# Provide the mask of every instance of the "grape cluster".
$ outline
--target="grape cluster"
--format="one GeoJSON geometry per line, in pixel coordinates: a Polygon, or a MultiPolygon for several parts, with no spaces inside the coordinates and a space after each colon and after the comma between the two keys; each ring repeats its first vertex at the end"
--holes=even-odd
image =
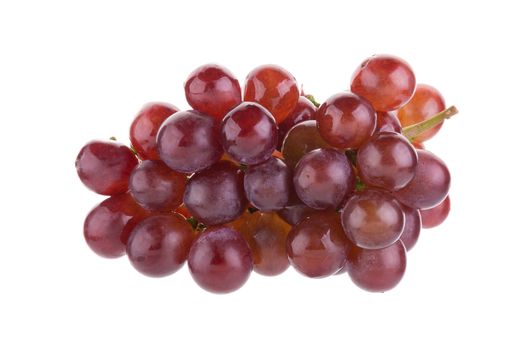
{"type": "Polygon", "coordinates": [[[203,65],[191,73],[184,85],[186,98],[192,110],[181,110],[167,103],[146,104],[133,120],[130,130],[131,148],[114,140],[89,142],[81,150],[75,163],[80,180],[91,190],[108,197],[89,213],[84,224],[84,237],[89,247],[101,257],[114,258],[126,255],[134,268],[147,276],[160,277],[174,273],[187,261],[193,279],[204,289],[218,293],[232,292],[244,284],[252,271],[269,276],[280,274],[290,265],[308,277],[318,278],[346,272],[359,287],[369,291],[386,291],[397,285],[406,270],[406,251],[416,245],[421,229],[437,226],[446,218],[450,209],[449,189],[451,178],[445,162],[424,148],[423,142],[435,135],[444,120],[456,112],[454,106],[446,110],[443,97],[434,87],[417,83],[411,67],[399,57],[377,54],[363,62],[354,73],[349,90],[335,94],[320,105],[310,96],[301,92],[294,77],[283,68],[273,65],[261,66],[248,73],[242,94],[239,82],[228,69],[214,64],[203,65]]]}

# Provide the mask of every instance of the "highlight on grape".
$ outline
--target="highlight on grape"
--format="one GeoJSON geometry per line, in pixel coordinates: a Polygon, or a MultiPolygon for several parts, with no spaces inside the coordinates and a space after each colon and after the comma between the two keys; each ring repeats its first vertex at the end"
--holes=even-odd
{"type": "Polygon", "coordinates": [[[437,134],[445,120],[457,113],[456,107],[446,108],[444,98],[435,87],[417,83],[411,66],[400,58],[390,55],[374,55],[364,61],[354,72],[347,91],[339,91],[320,104],[310,95],[304,95],[291,72],[275,65],[261,65],[248,74],[243,87],[229,69],[216,64],[206,64],[193,71],[184,84],[185,97],[193,110],[181,110],[169,103],[148,103],[135,115],[130,128],[130,147],[115,140],[93,140],[82,147],[76,160],[77,173],[84,185],[94,192],[108,197],[90,211],[84,222],[84,235],[87,245],[101,257],[116,258],[126,255],[134,269],[147,276],[162,277],[173,274],[187,262],[192,277],[201,288],[214,293],[228,293],[242,287],[253,271],[266,276],[279,275],[291,265],[304,276],[317,278],[346,273],[357,286],[370,292],[383,292],[394,288],[403,277],[407,262],[406,252],[414,247],[422,229],[436,227],[446,219],[450,210],[450,172],[443,161],[425,148],[424,142],[437,134]]]}

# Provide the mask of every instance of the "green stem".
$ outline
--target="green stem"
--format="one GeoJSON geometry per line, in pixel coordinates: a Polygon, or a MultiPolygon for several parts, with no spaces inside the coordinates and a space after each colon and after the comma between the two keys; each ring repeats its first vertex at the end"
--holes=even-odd
{"type": "Polygon", "coordinates": [[[402,133],[407,139],[412,140],[419,135],[434,127],[439,124],[446,119],[450,118],[454,115],[458,113],[456,106],[452,106],[435,115],[429,119],[423,121],[406,127],[402,129],[402,133]]]}
{"type": "Polygon", "coordinates": [[[309,94],[308,94],[304,96],[306,98],[316,106],[314,107],[318,107],[320,106],[320,102],[319,104],[315,99],[313,95],[309,94]]]}

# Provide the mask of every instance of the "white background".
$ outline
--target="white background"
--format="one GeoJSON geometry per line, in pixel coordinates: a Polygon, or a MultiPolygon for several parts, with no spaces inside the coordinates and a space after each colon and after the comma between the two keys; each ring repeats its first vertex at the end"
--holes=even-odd
{"type": "Polygon", "coordinates": [[[190,349],[284,349],[366,349],[370,348],[447,349],[454,348],[525,349],[523,332],[525,307],[523,246],[524,240],[523,139],[525,90],[524,11],[509,2],[416,1],[305,2],[265,1],[261,3],[217,1],[116,2],[92,1],[1,1],[0,8],[0,147],[3,156],[0,173],[1,224],[0,229],[0,349],[190,349]],[[418,245],[410,252],[406,276],[396,290],[383,294],[370,294],[355,287],[346,275],[319,280],[304,279],[291,269],[279,277],[267,278],[255,275],[236,293],[218,296],[199,290],[185,268],[167,279],[147,279],[132,269],[126,258],[108,261],[93,254],[83,242],[82,227],[85,214],[103,198],[86,190],[75,175],[74,161],[79,148],[90,139],[114,136],[126,141],[129,123],[143,103],[154,100],[171,102],[186,109],[182,85],[189,72],[202,63],[217,62],[229,67],[241,81],[254,66],[272,62],[286,67],[319,101],[348,87],[352,72],[362,60],[374,53],[394,53],[411,62],[419,81],[436,86],[460,111],[427,146],[446,161],[453,175],[452,212],[442,227],[423,232],[418,245]]]}

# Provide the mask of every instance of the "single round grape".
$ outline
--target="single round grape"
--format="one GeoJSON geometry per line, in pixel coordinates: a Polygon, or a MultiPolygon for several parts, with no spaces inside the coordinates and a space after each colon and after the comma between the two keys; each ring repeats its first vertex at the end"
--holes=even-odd
{"type": "Polygon", "coordinates": [[[389,55],[374,55],[363,62],[360,66],[354,73],[351,84],[351,91],[356,94],[364,98],[371,103],[375,110],[380,111],[390,111],[398,109],[409,101],[414,93],[416,85],[415,75],[407,62],[397,57],[389,55]]]}
{"type": "Polygon", "coordinates": [[[75,164],[78,176],[84,185],[94,192],[104,195],[113,195],[127,192],[129,177],[134,167],[138,164],[138,160],[129,148],[120,142],[110,141],[95,140],[87,143],[80,151],[76,159],[75,164]]]}
{"type": "Polygon", "coordinates": [[[383,188],[392,191],[400,189],[407,185],[414,177],[418,160],[416,150],[405,137],[399,134],[390,132],[383,132],[376,135],[359,149],[357,153],[357,167],[362,181],[370,186],[383,188]]]}
{"type": "Polygon", "coordinates": [[[283,153],[285,163],[292,169],[293,169],[302,157],[307,153],[313,150],[321,148],[332,148],[321,136],[317,127],[316,120],[307,121],[301,122],[291,128],[285,137],[282,147],[282,155],[283,153]]]}
{"type": "Polygon", "coordinates": [[[253,166],[249,166],[245,172],[244,179],[244,187],[247,199],[257,208],[263,211],[279,210],[284,208],[289,201],[291,191],[293,191],[292,170],[280,159],[271,156],[269,159],[262,163],[253,166]]]}
{"type": "Polygon", "coordinates": [[[405,223],[403,231],[399,239],[402,241],[407,251],[411,250],[417,242],[421,231],[422,226],[422,222],[420,213],[418,209],[414,209],[404,205],[400,204],[403,211],[405,215],[405,223]]]}
{"type": "Polygon", "coordinates": [[[206,64],[199,67],[190,74],[185,83],[185,93],[187,101],[192,108],[206,114],[214,117],[221,121],[224,116],[233,108],[241,102],[241,91],[239,82],[227,68],[216,64],[206,64]]]}
{"type": "Polygon", "coordinates": [[[272,212],[268,213],[258,212],[251,213],[248,211],[231,224],[246,240],[250,247],[252,254],[254,267],[254,271],[265,276],[275,276],[285,271],[289,267],[289,262],[286,250],[286,239],[291,227],[279,217],[276,213],[272,212]]]}
{"type": "Polygon", "coordinates": [[[402,128],[401,124],[399,120],[393,112],[376,112],[377,120],[376,133],[381,132],[393,132],[400,133],[402,132],[402,128]]]}
{"type": "Polygon", "coordinates": [[[343,92],[332,96],[325,101],[320,107],[316,116],[318,126],[320,134],[327,143],[336,148],[345,149],[349,148],[356,149],[365,143],[374,132],[376,125],[376,114],[373,108],[367,101],[356,95],[348,92],[343,92]]]}
{"type": "Polygon", "coordinates": [[[278,124],[282,122],[292,113],[295,108],[299,98],[299,90],[295,78],[287,71],[283,68],[275,65],[263,65],[256,68],[249,73],[245,81],[244,100],[249,101],[256,102],[267,108],[274,117],[278,124]]]}
{"type": "Polygon", "coordinates": [[[217,226],[206,229],[197,239],[193,244],[190,250],[188,258],[188,264],[191,275],[198,285],[209,292],[220,293],[227,293],[239,289],[248,279],[253,267],[252,258],[249,246],[244,238],[238,232],[231,228],[222,226],[217,226]]]}
{"type": "Polygon", "coordinates": [[[287,239],[287,249],[289,260],[293,267],[303,274],[309,277],[318,278],[324,277],[332,275],[341,269],[345,262],[345,252],[348,242],[341,227],[339,214],[335,212],[324,211],[313,215],[305,219],[291,229],[287,239]]]}
{"type": "Polygon", "coordinates": [[[186,176],[172,170],[161,161],[145,160],[140,163],[133,171],[130,176],[129,185],[130,192],[136,202],[145,208],[152,211],[173,211],[182,204],[183,197],[186,180],[186,176]]]}
{"type": "Polygon", "coordinates": [[[284,121],[279,124],[279,139],[278,148],[281,149],[282,144],[286,135],[291,128],[301,122],[309,120],[314,120],[317,109],[313,103],[304,96],[300,96],[297,104],[295,108],[292,112],[284,121]]]}
{"type": "Polygon", "coordinates": [[[429,209],[421,210],[422,227],[426,228],[432,228],[437,226],[444,222],[448,215],[450,211],[450,198],[447,194],[447,196],[441,203],[434,207],[429,209]]]}
{"type": "Polygon", "coordinates": [[[87,216],[84,223],[84,237],[88,245],[94,252],[103,257],[108,258],[117,258],[125,254],[126,246],[131,232],[137,223],[151,214],[138,205],[128,193],[111,196],[93,208],[87,216]]]}
{"type": "Polygon", "coordinates": [[[188,181],[186,187],[184,195],[184,203],[190,213],[199,221],[207,225],[216,225],[232,221],[241,215],[247,206],[247,202],[244,195],[243,180],[241,172],[233,163],[226,161],[220,161],[211,167],[193,175],[188,181]]]}
{"type": "Polygon", "coordinates": [[[190,173],[202,170],[210,166],[215,163],[221,158],[223,151],[220,141],[220,126],[218,121],[214,118],[196,111],[179,111],[166,120],[161,126],[157,138],[158,151],[162,161],[173,170],[184,173],[190,173]]]}
{"type": "Polygon", "coordinates": [[[365,290],[372,292],[384,292],[393,288],[401,281],[406,269],[406,251],[401,240],[387,247],[380,249],[364,249],[350,243],[347,252],[347,270],[350,277],[357,286],[365,290]]]}
{"type": "Polygon", "coordinates": [[[380,190],[372,189],[367,189],[352,196],[345,205],[341,213],[342,225],[347,236],[350,240],[361,248],[372,249],[380,249],[390,245],[399,239],[404,227],[405,219],[403,211],[397,201],[388,193],[380,190]]]}
{"type": "MultiPolygon", "coordinates": [[[[438,90],[431,86],[422,84],[418,84],[413,96],[408,103],[398,110],[397,115],[400,122],[403,127],[406,127],[423,121],[429,119],[446,108],[445,101],[443,97],[438,90]]],[[[431,138],[439,131],[442,126],[443,122],[442,122],[432,128],[420,134],[413,139],[414,142],[423,142],[431,138]]]]}
{"type": "Polygon", "coordinates": [[[190,224],[180,214],[158,214],[149,217],[139,223],[133,230],[128,241],[127,248],[127,255],[133,267],[144,275],[152,277],[161,277],[169,275],[175,272],[181,268],[186,260],[193,240],[193,230],[190,224]]]}
{"type": "Polygon", "coordinates": [[[443,161],[429,151],[417,149],[418,159],[418,164],[416,168],[416,175],[406,186],[398,191],[394,192],[394,196],[401,202],[413,208],[424,209],[432,208],[440,203],[444,200],[448,193],[450,186],[451,179],[449,170],[443,161]]]}
{"type": "Polygon", "coordinates": [[[144,105],[132,122],[130,129],[130,137],[131,145],[141,159],[160,160],[157,150],[157,145],[156,138],[161,124],[171,115],[179,111],[177,107],[167,103],[156,102],[144,105]]]}
{"type": "Polygon", "coordinates": [[[310,207],[316,209],[335,209],[342,201],[349,189],[349,178],[355,176],[346,156],[332,149],[317,149],[308,153],[300,160],[295,169],[294,174],[294,187],[297,194],[301,201],[310,207]]]}
{"type": "Polygon", "coordinates": [[[221,127],[221,142],[224,149],[233,159],[241,163],[250,165],[260,163],[271,157],[272,153],[276,148],[278,140],[278,132],[276,123],[270,112],[260,105],[252,102],[243,102],[228,113],[222,122],[221,127]]]}

